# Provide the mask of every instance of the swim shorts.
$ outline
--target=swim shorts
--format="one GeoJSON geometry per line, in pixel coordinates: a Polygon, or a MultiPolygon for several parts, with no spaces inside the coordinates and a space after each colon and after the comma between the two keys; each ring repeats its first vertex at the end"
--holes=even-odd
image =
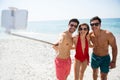
{"type": "Polygon", "coordinates": [[[109,55],[103,56],[98,56],[93,53],[91,57],[91,67],[94,69],[96,69],[100,67],[101,72],[106,73],[110,72],[109,71],[110,57],[109,55]]]}
{"type": "Polygon", "coordinates": [[[69,75],[71,67],[71,58],[64,59],[56,58],[55,60],[56,74],[57,80],[66,80],[66,77],[69,75]]]}

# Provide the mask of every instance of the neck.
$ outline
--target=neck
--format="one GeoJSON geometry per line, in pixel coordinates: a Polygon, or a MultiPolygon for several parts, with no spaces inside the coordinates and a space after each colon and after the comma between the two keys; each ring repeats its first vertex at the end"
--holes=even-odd
{"type": "Polygon", "coordinates": [[[72,36],[72,33],[68,31],[67,30],[67,34],[71,36],[72,36]]]}
{"type": "Polygon", "coordinates": [[[99,36],[101,32],[101,30],[97,30],[99,31],[94,32],[95,36],[99,36]]]}
{"type": "Polygon", "coordinates": [[[85,39],[85,35],[80,35],[81,40],[82,39],[85,39]]]}

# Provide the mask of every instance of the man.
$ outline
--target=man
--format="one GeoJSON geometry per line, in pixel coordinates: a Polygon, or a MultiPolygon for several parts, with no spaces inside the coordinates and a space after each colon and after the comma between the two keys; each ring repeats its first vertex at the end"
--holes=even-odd
{"type": "Polygon", "coordinates": [[[110,32],[106,30],[102,30],[101,27],[101,19],[97,16],[93,17],[90,21],[90,24],[93,31],[93,32],[90,33],[90,39],[93,44],[94,48],[93,47],[93,52],[91,58],[91,66],[93,70],[93,79],[96,80],[97,80],[98,74],[98,68],[100,67],[101,80],[107,80],[107,75],[109,71],[109,68],[111,68],[111,69],[116,67],[117,50],[116,40],[114,35],[110,32]],[[109,46],[111,46],[112,52],[112,58],[110,62],[110,60],[109,49],[108,51],[109,46]]]}
{"type": "Polygon", "coordinates": [[[76,31],[74,30],[76,30],[78,25],[79,25],[79,21],[76,19],[71,19],[69,22],[68,26],[68,30],[62,33],[59,38],[58,42],[54,45],[53,46],[53,47],[56,51],[57,55],[55,61],[56,70],[56,74],[57,80],[67,80],[67,78],[70,72],[71,66],[70,49],[71,50],[73,44],[72,33],[76,31]]]}

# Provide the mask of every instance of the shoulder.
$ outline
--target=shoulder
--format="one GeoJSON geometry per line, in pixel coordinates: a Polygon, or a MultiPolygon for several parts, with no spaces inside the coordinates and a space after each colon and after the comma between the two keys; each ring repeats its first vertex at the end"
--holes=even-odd
{"type": "Polygon", "coordinates": [[[62,40],[66,40],[68,38],[68,34],[66,30],[65,32],[59,34],[59,39],[62,40]]]}
{"type": "Polygon", "coordinates": [[[78,35],[74,35],[73,37],[73,41],[76,41],[78,39],[78,35]]]}
{"type": "Polygon", "coordinates": [[[105,33],[107,38],[107,39],[111,41],[115,39],[115,37],[112,32],[108,31],[109,30],[104,30],[103,36],[105,33]]]}
{"type": "Polygon", "coordinates": [[[77,38],[78,36],[79,35],[74,35],[73,38],[77,38]]]}
{"type": "Polygon", "coordinates": [[[65,36],[65,33],[63,32],[64,33],[60,33],[58,39],[59,41],[64,40],[65,36]]]}
{"type": "Polygon", "coordinates": [[[62,38],[66,36],[66,33],[64,32],[62,33],[61,34],[60,32],[59,37],[63,37],[62,38]]]}
{"type": "Polygon", "coordinates": [[[94,37],[94,33],[92,32],[90,32],[89,35],[89,37],[94,37]]]}
{"type": "Polygon", "coordinates": [[[75,35],[74,34],[73,39],[78,39],[78,36],[80,35],[75,35]]]}
{"type": "Polygon", "coordinates": [[[103,34],[105,34],[109,37],[114,37],[113,33],[107,30],[105,30],[104,29],[103,34]]]}
{"type": "Polygon", "coordinates": [[[65,36],[66,34],[67,33],[63,32],[59,34],[61,36],[65,36]]]}

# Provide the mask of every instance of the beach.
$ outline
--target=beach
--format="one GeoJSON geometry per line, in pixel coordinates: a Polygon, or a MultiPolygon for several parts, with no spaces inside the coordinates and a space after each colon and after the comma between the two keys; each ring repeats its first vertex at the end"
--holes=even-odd
{"type": "MultiPolygon", "coordinates": [[[[7,34],[6,33],[6,37],[2,37],[0,39],[0,80],[54,80],[56,79],[55,72],[55,68],[54,61],[56,53],[55,52],[52,47],[52,45],[44,43],[44,42],[37,41],[24,38],[11,35],[7,34]]],[[[117,65],[115,69],[110,70],[110,73],[108,75],[108,80],[120,80],[120,56],[119,52],[118,53],[117,61],[117,65]]],[[[92,80],[92,70],[90,66],[90,64],[85,71],[84,80],[92,80]]],[[[74,51],[71,51],[72,65],[70,75],[69,74],[68,80],[72,80],[74,79],[73,75],[74,76],[73,66],[74,60],[74,51]]],[[[120,36],[117,36],[117,40],[118,50],[119,51],[120,49],[120,36]]],[[[90,50],[90,56],[91,54],[91,48],[90,50]]],[[[0,34],[2,36],[4,35],[2,35],[0,34]]],[[[98,80],[100,80],[99,78],[98,80]]]]}

